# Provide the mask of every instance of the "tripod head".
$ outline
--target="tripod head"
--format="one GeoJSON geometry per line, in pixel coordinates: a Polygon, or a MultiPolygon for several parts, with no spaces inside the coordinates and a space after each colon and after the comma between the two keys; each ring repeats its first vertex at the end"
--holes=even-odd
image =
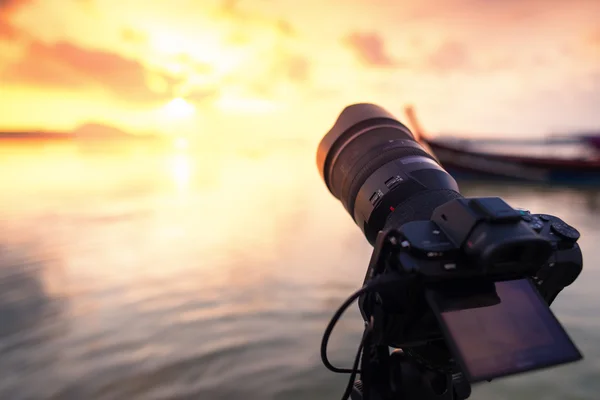
{"type": "Polygon", "coordinates": [[[371,388],[367,396],[363,396],[364,386],[361,380],[355,381],[351,394],[351,400],[385,400],[389,399],[400,400],[460,400],[467,399],[470,395],[471,390],[470,386],[461,373],[444,372],[431,370],[418,362],[412,357],[399,349],[394,350],[391,354],[385,354],[386,348],[376,349],[383,359],[376,362],[363,362],[362,371],[368,371],[375,376],[387,377],[388,381],[371,388]]]}

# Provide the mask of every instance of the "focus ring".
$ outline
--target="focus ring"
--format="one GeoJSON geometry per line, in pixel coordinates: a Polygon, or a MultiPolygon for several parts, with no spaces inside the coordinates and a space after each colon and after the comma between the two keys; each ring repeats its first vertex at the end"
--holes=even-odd
{"type": "Polygon", "coordinates": [[[378,155],[371,158],[372,154],[368,153],[363,157],[370,160],[365,163],[357,162],[354,167],[346,176],[353,177],[351,181],[345,181],[342,187],[341,200],[350,215],[354,215],[354,206],[358,192],[368,177],[383,165],[389,162],[409,156],[422,156],[434,161],[436,160],[423,150],[415,147],[406,147],[393,147],[380,152],[378,155]]]}

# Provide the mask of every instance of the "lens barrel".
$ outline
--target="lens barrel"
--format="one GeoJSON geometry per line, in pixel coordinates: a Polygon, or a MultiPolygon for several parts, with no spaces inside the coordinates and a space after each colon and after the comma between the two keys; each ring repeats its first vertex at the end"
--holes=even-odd
{"type": "Polygon", "coordinates": [[[409,221],[429,219],[434,209],[447,201],[460,197],[456,181],[440,166],[435,157],[416,141],[411,131],[386,110],[374,104],[361,103],[348,106],[342,112],[333,126],[320,142],[317,153],[317,166],[324,181],[331,193],[340,201],[364,233],[368,241],[373,245],[379,231],[386,228],[398,227],[409,221]]]}

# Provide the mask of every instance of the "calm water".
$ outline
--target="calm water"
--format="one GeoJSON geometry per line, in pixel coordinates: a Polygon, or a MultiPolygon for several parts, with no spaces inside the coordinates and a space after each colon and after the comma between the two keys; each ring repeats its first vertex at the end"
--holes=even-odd
{"type": "MultiPolygon", "coordinates": [[[[344,390],[345,378],[330,373],[321,365],[318,350],[323,329],[340,302],[361,284],[371,249],[342,207],[327,191],[316,170],[312,145],[266,151],[149,154],[141,152],[101,153],[62,148],[3,148],[0,157],[0,399],[338,399],[344,390]]],[[[560,216],[581,230],[585,264],[582,276],[559,296],[552,308],[586,357],[584,361],[561,368],[509,378],[474,388],[472,399],[597,399],[600,392],[600,299],[599,194],[589,191],[502,186],[464,185],[463,195],[500,195],[513,205],[560,216]]],[[[331,341],[330,355],[337,364],[350,364],[363,327],[355,306],[340,324],[331,341]]]]}

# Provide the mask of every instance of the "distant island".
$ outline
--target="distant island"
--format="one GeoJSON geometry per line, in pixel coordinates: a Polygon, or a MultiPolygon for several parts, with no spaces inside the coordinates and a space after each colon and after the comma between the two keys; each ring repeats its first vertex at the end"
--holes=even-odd
{"type": "Polygon", "coordinates": [[[104,141],[108,142],[149,141],[156,141],[161,140],[161,136],[154,134],[131,134],[112,126],[99,123],[87,123],[70,132],[64,132],[37,130],[0,131],[0,141],[75,141],[104,141]]]}

